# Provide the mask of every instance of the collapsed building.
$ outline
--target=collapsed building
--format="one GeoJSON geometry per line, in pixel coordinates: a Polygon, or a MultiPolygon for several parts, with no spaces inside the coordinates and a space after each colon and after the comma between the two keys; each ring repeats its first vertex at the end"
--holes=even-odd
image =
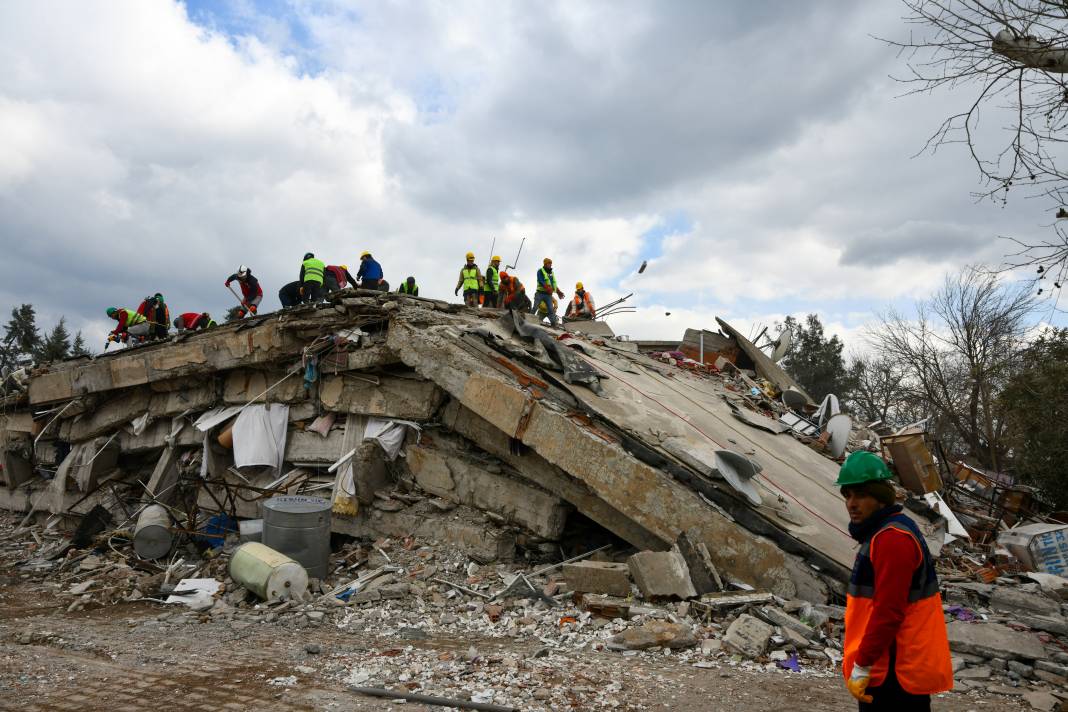
{"type": "Polygon", "coordinates": [[[808,396],[759,349],[724,322],[722,334],[686,335],[684,353],[700,338],[700,368],[683,369],[642,352],[638,343],[615,339],[603,322],[576,323],[568,332],[549,331],[516,312],[479,310],[406,295],[346,290],[320,305],[294,308],[112,353],[49,364],[32,371],[25,388],[0,400],[0,507],[33,518],[61,517],[70,528],[102,515],[115,527],[132,529],[146,503],[167,508],[170,530],[180,536],[219,538],[240,521],[260,518],[264,500],[277,494],[311,494],[332,499],[332,532],[359,537],[418,537],[448,541],[481,562],[559,556],[568,548],[584,551],[599,537],[614,536],[641,550],[668,550],[683,537],[700,546],[717,586],[751,587],[789,599],[828,600],[841,595],[855,552],[835,482],[838,464],[760,405],[765,382],[808,403],[808,396]]]}

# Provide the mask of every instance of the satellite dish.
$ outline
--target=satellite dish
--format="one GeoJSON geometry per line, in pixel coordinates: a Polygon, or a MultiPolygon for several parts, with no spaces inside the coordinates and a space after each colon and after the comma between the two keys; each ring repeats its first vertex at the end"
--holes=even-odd
{"type": "Polygon", "coordinates": [[[834,458],[840,457],[844,454],[852,427],[852,422],[850,416],[840,413],[831,417],[827,422],[824,431],[830,434],[828,442],[828,446],[834,458]]]}
{"type": "Polygon", "coordinates": [[[773,349],[770,355],[771,360],[776,363],[783,358],[792,346],[792,332],[788,330],[784,330],[773,344],[773,349]]]}
{"type": "Polygon", "coordinates": [[[754,506],[759,506],[762,501],[760,495],[751,481],[759,471],[759,466],[751,460],[743,455],[729,450],[717,450],[715,454],[715,470],[737,491],[746,496],[754,506]]]}
{"type": "Polygon", "coordinates": [[[781,393],[782,402],[790,409],[800,412],[809,401],[800,391],[792,387],[790,387],[781,393]]]}

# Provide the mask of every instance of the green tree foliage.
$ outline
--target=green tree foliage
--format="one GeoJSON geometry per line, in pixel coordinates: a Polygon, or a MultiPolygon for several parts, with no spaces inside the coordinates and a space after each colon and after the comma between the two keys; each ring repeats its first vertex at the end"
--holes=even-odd
{"type": "Polygon", "coordinates": [[[792,333],[793,346],[780,364],[817,402],[831,392],[843,400],[848,397],[852,387],[852,379],[842,355],[844,344],[837,336],[826,337],[822,323],[817,314],[808,314],[803,324],[789,315],[781,326],[792,333]]]}
{"type": "Polygon", "coordinates": [[[1046,498],[1059,507],[1068,506],[1068,469],[1064,466],[1068,459],[1068,355],[1068,329],[1053,329],[1045,332],[1020,355],[1020,367],[1000,395],[999,401],[1008,424],[1007,439],[1011,447],[1013,469],[1022,480],[1040,488],[1046,498]]]}
{"type": "Polygon", "coordinates": [[[11,318],[6,325],[3,340],[0,346],[0,366],[7,368],[14,368],[20,358],[32,356],[40,346],[41,338],[36,323],[36,314],[33,306],[29,304],[23,304],[11,310],[11,318]]]}
{"type": "Polygon", "coordinates": [[[53,329],[41,342],[35,353],[36,360],[40,362],[56,361],[64,359],[70,355],[71,347],[70,334],[65,325],[65,318],[61,318],[53,329]]]}
{"type": "Polygon", "coordinates": [[[78,331],[75,335],[70,351],[70,355],[74,357],[81,357],[90,356],[91,354],[84,341],[81,331],[78,331]]]}

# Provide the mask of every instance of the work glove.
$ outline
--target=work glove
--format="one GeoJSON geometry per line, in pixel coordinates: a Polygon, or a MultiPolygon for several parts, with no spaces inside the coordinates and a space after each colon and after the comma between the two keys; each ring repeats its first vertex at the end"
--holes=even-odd
{"type": "Polygon", "coordinates": [[[871,695],[866,694],[866,690],[870,682],[870,667],[865,667],[854,664],[850,678],[846,682],[846,686],[851,695],[859,702],[870,703],[874,700],[871,695]]]}

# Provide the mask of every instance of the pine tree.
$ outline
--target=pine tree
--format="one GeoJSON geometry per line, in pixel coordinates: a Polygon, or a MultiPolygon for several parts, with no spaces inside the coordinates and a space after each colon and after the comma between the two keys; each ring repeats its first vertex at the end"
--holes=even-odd
{"type": "Polygon", "coordinates": [[[71,348],[70,335],[65,325],[65,318],[62,316],[54,328],[41,342],[35,354],[35,359],[41,362],[57,361],[67,358],[70,354],[71,348]]]}
{"type": "Polygon", "coordinates": [[[73,357],[84,357],[92,355],[85,343],[81,331],[77,331],[70,350],[70,355],[73,357]]]}
{"type": "Polygon", "coordinates": [[[828,394],[833,393],[843,400],[849,397],[853,382],[842,355],[844,344],[837,336],[826,337],[822,323],[817,314],[808,314],[804,324],[790,316],[786,318],[782,328],[792,331],[793,346],[782,362],[784,369],[814,398],[818,401],[828,394]]]}
{"type": "Polygon", "coordinates": [[[20,358],[32,356],[40,348],[41,338],[36,325],[36,316],[34,308],[31,304],[23,304],[18,307],[12,309],[11,318],[5,328],[5,332],[0,351],[0,365],[9,368],[15,368],[20,358]]]}

